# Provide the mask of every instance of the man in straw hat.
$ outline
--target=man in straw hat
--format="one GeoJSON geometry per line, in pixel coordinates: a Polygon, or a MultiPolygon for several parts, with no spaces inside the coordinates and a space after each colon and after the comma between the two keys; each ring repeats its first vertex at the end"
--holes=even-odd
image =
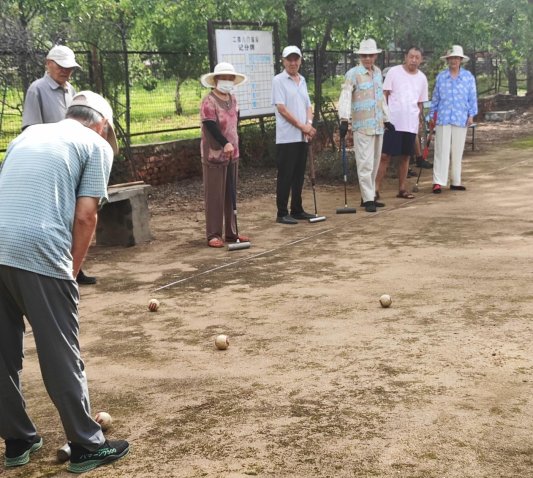
{"type": "Polygon", "coordinates": [[[448,68],[438,74],[433,92],[429,116],[433,120],[436,114],[436,133],[433,178],[433,193],[438,194],[447,186],[451,158],[451,182],[450,189],[462,191],[466,189],[461,182],[461,166],[464,147],[468,127],[473,124],[474,116],[478,113],[476,85],[474,76],[468,71],[462,68],[461,64],[466,62],[470,59],[463,53],[463,48],[455,44],[441,59],[447,60],[448,68]]]}
{"type": "Polygon", "coordinates": [[[382,50],[378,49],[374,39],[366,39],[361,42],[359,50],[355,53],[359,54],[360,64],[347,72],[341,91],[338,110],[341,122],[340,129],[341,140],[345,138],[348,128],[348,120],[352,118],[352,129],[359,185],[361,194],[361,202],[367,212],[376,212],[376,207],[383,207],[384,204],[376,200],[375,187],[375,181],[380,159],[384,129],[394,130],[394,126],[390,123],[388,108],[383,94],[382,75],[380,70],[375,64],[378,55],[382,50]]]}
{"type": "Polygon", "coordinates": [[[220,248],[224,246],[223,231],[226,242],[248,242],[248,237],[238,234],[232,197],[236,192],[238,177],[239,151],[239,143],[237,131],[239,110],[236,97],[232,93],[235,86],[244,84],[248,78],[243,74],[236,72],[232,64],[223,62],[216,65],[213,72],[201,76],[201,83],[206,87],[212,88],[211,92],[202,99],[200,115],[202,123],[201,140],[201,153],[203,174],[207,245],[211,247],[220,248]]]}
{"type": "Polygon", "coordinates": [[[381,158],[376,180],[376,191],[378,195],[392,156],[399,156],[398,174],[399,180],[399,190],[397,197],[407,199],[415,198],[407,189],[407,176],[410,156],[415,152],[415,142],[420,126],[420,119],[422,115],[423,103],[428,100],[428,85],[426,76],[419,69],[422,59],[422,51],[416,47],[412,47],[407,51],[403,64],[392,67],[386,75],[383,87],[390,113],[390,120],[395,126],[395,131],[385,131],[381,158]]]}
{"type": "Polygon", "coordinates": [[[307,220],[315,216],[304,211],[302,203],[302,193],[307,157],[308,142],[312,139],[316,132],[313,126],[313,113],[305,79],[299,72],[302,60],[301,50],[296,46],[292,45],[284,48],[282,55],[284,71],[274,77],[272,85],[272,102],[275,106],[276,126],[277,174],[277,185],[276,192],[277,214],[276,222],[281,224],[294,225],[300,220],[307,220]],[[291,214],[289,215],[288,207],[289,195],[291,199],[291,214]]]}
{"type": "Polygon", "coordinates": [[[107,185],[117,143],[113,125],[113,112],[107,101],[95,92],[83,91],[74,97],[64,120],[57,123],[35,125],[24,130],[8,147],[5,158],[0,168],[0,435],[5,441],[5,466],[12,467],[27,464],[31,454],[39,449],[43,442],[27,412],[21,388],[25,317],[31,326],[37,347],[37,353],[45,386],[59,413],[71,450],[69,470],[73,472],[86,471],[124,456],[128,451],[128,443],[122,440],[107,442],[99,424],[92,419],[84,364],[80,355],[78,306],[79,290],[75,280],[95,231],[99,201],[107,196],[107,185]]]}
{"type": "MultiPolygon", "coordinates": [[[[46,71],[44,76],[31,84],[26,93],[23,110],[22,129],[35,124],[54,123],[64,119],[67,109],[76,93],[69,81],[75,68],[81,68],[75,59],[75,54],[69,47],[62,45],[55,45],[46,56],[46,71]]],[[[96,283],[95,277],[85,275],[81,268],[76,280],[80,284],[92,285],[96,283]]]]}

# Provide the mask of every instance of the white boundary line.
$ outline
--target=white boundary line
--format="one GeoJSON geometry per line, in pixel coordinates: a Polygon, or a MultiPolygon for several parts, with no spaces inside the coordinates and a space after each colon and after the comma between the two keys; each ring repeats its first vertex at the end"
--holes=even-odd
{"type": "MultiPolygon", "coordinates": [[[[181,279],[159,287],[153,290],[153,292],[161,291],[215,271],[230,267],[240,263],[250,261],[257,258],[293,245],[303,242],[344,227],[349,224],[363,220],[370,219],[380,214],[390,213],[398,209],[405,207],[413,202],[425,197],[432,192],[426,192],[428,193],[418,194],[416,198],[404,202],[398,205],[382,210],[378,210],[377,214],[358,216],[346,221],[339,225],[284,244],[274,248],[230,262],[221,265],[186,277],[181,279]]],[[[529,162],[529,158],[500,168],[498,168],[486,174],[492,175],[501,171],[515,167],[518,165],[529,162]]],[[[476,182],[476,178],[466,183],[476,182]]]]}
{"type": "MultiPolygon", "coordinates": [[[[311,235],[286,243],[276,248],[271,249],[228,263],[216,267],[181,279],[155,289],[154,292],[160,291],[218,270],[233,266],[239,263],[253,260],[254,259],[282,249],[308,240],[341,228],[348,224],[364,219],[369,219],[376,216],[376,214],[366,216],[358,216],[353,219],[348,220],[341,225],[321,231],[311,235]]],[[[430,194],[429,192],[421,195],[419,194],[415,199],[409,200],[395,207],[388,208],[381,211],[378,210],[378,214],[382,214],[394,211],[430,194]]],[[[489,173],[491,175],[496,173],[530,161],[528,158],[509,165],[496,169],[489,173]]],[[[25,332],[24,336],[32,335],[33,331],[25,332]]],[[[475,179],[468,182],[475,182],[475,179]]]]}
{"type": "Polygon", "coordinates": [[[248,256],[232,262],[227,263],[205,271],[186,277],[155,289],[154,292],[160,291],[170,287],[192,279],[221,269],[233,266],[239,263],[249,261],[254,259],[279,250],[285,247],[290,246],[324,234],[339,228],[337,227],[321,231],[311,235],[284,244],[278,247],[267,250],[260,253],[248,256]]]}

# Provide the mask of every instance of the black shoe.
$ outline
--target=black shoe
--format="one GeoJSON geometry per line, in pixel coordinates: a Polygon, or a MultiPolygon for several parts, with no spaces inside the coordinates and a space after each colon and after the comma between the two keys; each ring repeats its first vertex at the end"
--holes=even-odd
{"type": "Polygon", "coordinates": [[[431,169],[433,168],[433,164],[428,161],[423,159],[422,157],[418,157],[416,160],[416,165],[418,168],[427,169],[431,169]]]}
{"type": "Polygon", "coordinates": [[[84,270],[80,270],[76,278],[77,283],[81,285],[92,285],[96,284],[97,280],[96,277],[90,276],[86,276],[83,271],[84,270]]]}
{"type": "Polygon", "coordinates": [[[454,185],[450,185],[450,189],[452,190],[465,191],[466,189],[467,188],[461,185],[457,186],[454,185]]]}
{"type": "Polygon", "coordinates": [[[408,179],[410,177],[417,177],[418,175],[413,169],[409,168],[407,174],[408,179]]]}
{"type": "Polygon", "coordinates": [[[315,215],[307,213],[308,212],[303,211],[299,213],[293,213],[292,212],[291,217],[297,220],[308,220],[315,217],[315,215]]]}
{"type": "Polygon", "coordinates": [[[281,224],[294,225],[298,224],[298,221],[289,215],[285,215],[287,216],[279,216],[276,218],[276,222],[281,224]]]}
{"type": "Polygon", "coordinates": [[[30,454],[40,449],[43,444],[43,440],[38,434],[30,441],[19,439],[9,439],[5,441],[5,467],[12,467],[21,466],[27,464],[29,461],[30,454]]]}
{"type": "MultiPolygon", "coordinates": [[[[381,202],[377,201],[377,196],[374,201],[374,205],[377,207],[385,207],[385,204],[381,202]]],[[[365,202],[363,202],[363,199],[361,199],[360,206],[363,207],[365,206],[365,202]]]]}
{"type": "Polygon", "coordinates": [[[365,211],[368,212],[376,212],[377,210],[374,201],[367,201],[363,203],[364,208],[365,206],[365,211]]]}
{"type": "Polygon", "coordinates": [[[106,441],[98,449],[91,451],[75,443],[70,443],[71,452],[70,463],[67,468],[68,472],[81,473],[89,471],[99,466],[108,464],[121,458],[129,452],[129,444],[126,440],[106,441]]]}

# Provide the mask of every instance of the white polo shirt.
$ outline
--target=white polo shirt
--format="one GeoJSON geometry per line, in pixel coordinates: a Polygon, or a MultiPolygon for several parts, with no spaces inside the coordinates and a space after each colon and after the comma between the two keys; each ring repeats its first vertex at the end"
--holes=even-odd
{"type": "MultiPolygon", "coordinates": [[[[272,105],[283,104],[292,115],[301,123],[307,123],[307,111],[311,105],[306,83],[305,78],[299,74],[300,81],[298,85],[290,76],[285,69],[283,72],[275,76],[272,83],[272,105]]],[[[301,130],[291,124],[280,114],[276,107],[275,111],[276,121],[276,144],[284,144],[305,141],[304,135],[301,130]]]]}

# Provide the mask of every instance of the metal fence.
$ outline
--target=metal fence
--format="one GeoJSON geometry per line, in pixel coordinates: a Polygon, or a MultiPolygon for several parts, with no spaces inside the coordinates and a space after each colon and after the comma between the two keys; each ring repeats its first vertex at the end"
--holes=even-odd
{"type": "MultiPolygon", "coordinates": [[[[185,54],[166,52],[76,51],[76,59],[81,67],[74,72],[71,82],[77,91],[88,89],[102,93],[111,103],[124,141],[141,142],[162,141],[179,137],[197,136],[199,129],[199,104],[206,91],[195,77],[181,81],[174,70],[187,71],[183,66],[192,60],[185,54]]],[[[10,53],[0,53],[0,151],[5,151],[8,144],[20,131],[25,92],[30,84],[44,74],[45,53],[37,53],[30,58],[10,53]]],[[[205,64],[204,71],[208,70],[208,57],[206,52],[199,61],[205,64]]]]}
{"type": "MultiPolygon", "coordinates": [[[[110,100],[118,122],[123,144],[146,143],[199,136],[199,104],[206,91],[200,84],[198,71],[207,72],[209,68],[208,52],[193,58],[186,54],[175,52],[127,51],[76,50],[76,58],[82,68],[74,73],[72,82],[77,90],[88,89],[100,92],[110,100]]],[[[20,132],[24,95],[30,83],[44,74],[45,53],[39,52],[31,55],[0,51],[0,152],[5,150],[9,142],[20,132]]],[[[317,71],[318,51],[305,51],[302,72],[307,79],[316,114],[327,121],[334,119],[334,104],[338,97],[343,74],[358,62],[356,55],[348,51],[325,51],[322,71],[317,71]]],[[[502,59],[485,54],[469,54],[474,60],[466,64],[475,74],[484,78],[482,93],[496,93],[506,86],[502,77],[502,59]]],[[[378,65],[383,67],[402,62],[404,52],[386,52],[378,58],[378,65]]],[[[440,70],[444,66],[426,53],[424,67],[431,81],[435,71],[429,71],[437,65],[440,70]]],[[[525,81],[525,67],[521,65],[518,69],[520,87],[525,81]]]]}

